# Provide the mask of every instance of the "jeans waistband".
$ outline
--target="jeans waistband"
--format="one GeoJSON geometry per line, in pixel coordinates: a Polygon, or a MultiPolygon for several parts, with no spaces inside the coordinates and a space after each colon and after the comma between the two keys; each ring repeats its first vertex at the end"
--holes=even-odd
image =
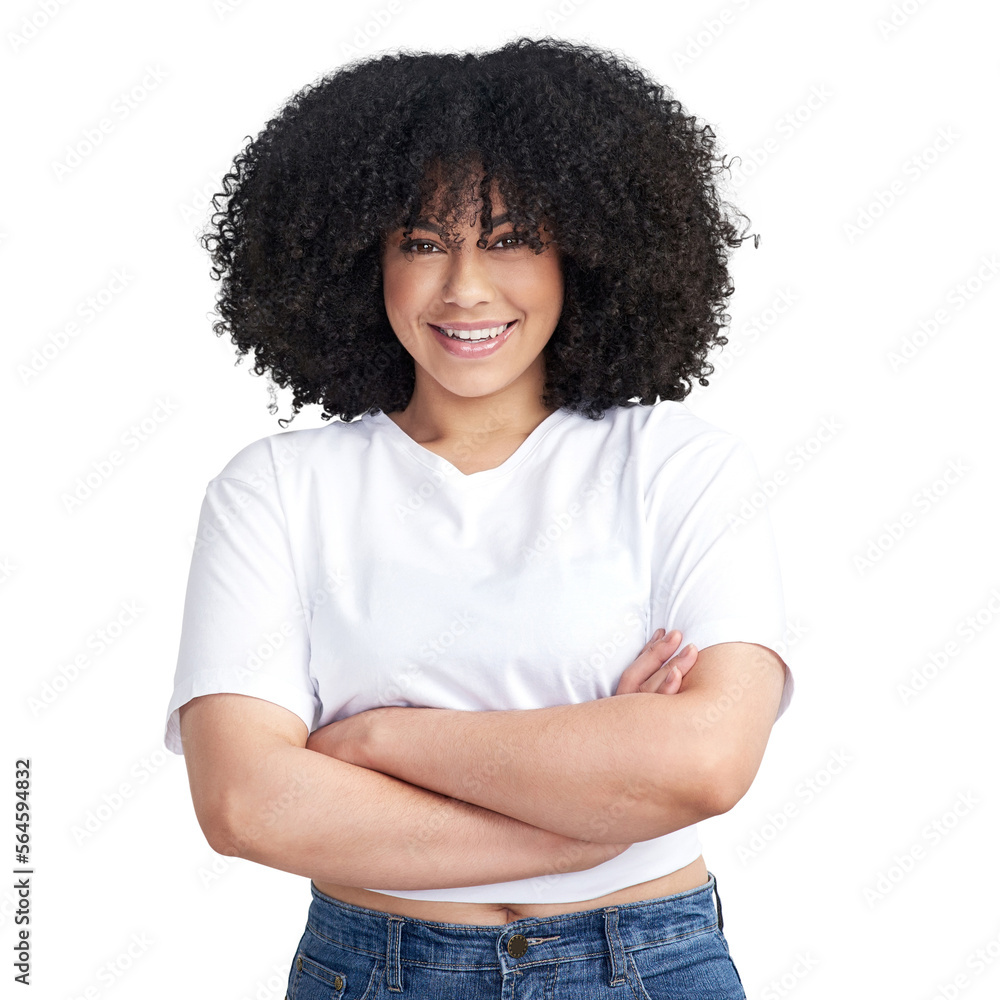
{"type": "Polygon", "coordinates": [[[401,966],[408,963],[452,969],[501,966],[504,972],[544,962],[563,961],[608,953],[612,961],[612,984],[624,981],[624,953],[667,943],[723,926],[715,876],[711,873],[703,886],[668,896],[546,917],[526,917],[501,925],[472,925],[423,920],[357,906],[328,897],[312,886],[313,900],[309,910],[308,927],[312,933],[339,946],[386,960],[390,989],[401,980],[401,966]]]}

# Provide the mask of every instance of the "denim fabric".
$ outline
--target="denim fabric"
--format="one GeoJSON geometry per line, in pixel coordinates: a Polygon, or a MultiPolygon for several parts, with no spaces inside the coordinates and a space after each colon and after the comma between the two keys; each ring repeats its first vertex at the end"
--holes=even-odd
{"type": "Polygon", "coordinates": [[[289,976],[287,1000],[624,1000],[745,1000],[746,996],[723,934],[715,876],[702,886],[670,896],[542,918],[525,918],[495,927],[419,920],[339,902],[312,888],[313,901],[289,976]]]}

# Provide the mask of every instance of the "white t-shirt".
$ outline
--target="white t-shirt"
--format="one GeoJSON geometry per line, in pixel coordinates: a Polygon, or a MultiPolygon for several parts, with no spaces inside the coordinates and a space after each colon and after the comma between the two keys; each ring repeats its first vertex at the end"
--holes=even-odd
{"type": "MultiPolygon", "coordinates": [[[[550,707],[612,696],[623,672],[657,628],[678,629],[700,649],[734,640],[779,649],[786,622],[781,583],[768,512],[743,504],[759,488],[756,463],[740,438],[697,417],[680,401],[612,408],[598,421],[562,408],[547,416],[502,465],[467,475],[412,439],[384,413],[271,435],[243,448],[207,486],[190,570],[174,690],[168,709],[165,746],[181,754],[178,709],[193,697],[220,692],[244,693],[282,705],[300,717],[311,731],[339,719],[383,705],[425,706],[473,711],[550,707]]],[[[701,850],[695,826],[631,846],[619,856],[588,870],[468,887],[376,891],[406,898],[471,902],[572,902],[591,899],[674,871],[696,859],[701,850]]],[[[793,682],[787,670],[779,716],[791,698],[793,682]]]]}

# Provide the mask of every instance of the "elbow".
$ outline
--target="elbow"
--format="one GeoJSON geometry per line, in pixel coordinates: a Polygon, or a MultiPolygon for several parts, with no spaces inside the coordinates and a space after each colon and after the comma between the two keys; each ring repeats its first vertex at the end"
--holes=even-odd
{"type": "Polygon", "coordinates": [[[202,824],[202,830],[212,850],[221,855],[232,857],[245,857],[244,849],[233,825],[218,820],[211,823],[202,824]]]}
{"type": "Polygon", "coordinates": [[[706,783],[699,796],[698,806],[706,819],[714,816],[721,815],[731,810],[746,793],[746,789],[728,779],[728,775],[720,775],[706,783]]]}
{"type": "Polygon", "coordinates": [[[721,755],[716,759],[706,763],[694,795],[697,803],[696,807],[706,819],[717,815],[721,815],[733,809],[748,791],[760,765],[749,760],[744,754],[737,753],[730,755],[721,755]]]}
{"type": "Polygon", "coordinates": [[[247,848],[250,844],[245,825],[239,818],[240,813],[231,794],[222,793],[217,795],[211,803],[195,803],[196,815],[203,834],[212,850],[221,855],[233,857],[248,858],[247,848]]]}

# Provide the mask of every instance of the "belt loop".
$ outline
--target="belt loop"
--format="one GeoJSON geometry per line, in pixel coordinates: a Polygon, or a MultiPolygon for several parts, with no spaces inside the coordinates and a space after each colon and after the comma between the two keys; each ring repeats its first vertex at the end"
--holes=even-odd
{"type": "Polygon", "coordinates": [[[400,939],[403,922],[403,918],[396,915],[389,915],[387,923],[386,966],[388,989],[394,992],[402,992],[400,956],[400,939]]]}
{"type": "Polygon", "coordinates": [[[718,890],[718,881],[713,874],[714,889],[718,921],[718,928],[721,933],[723,929],[723,917],[721,899],[718,890]]]}
{"type": "Polygon", "coordinates": [[[626,982],[625,971],[625,959],[624,948],[618,928],[618,907],[609,907],[604,910],[605,917],[604,927],[611,963],[611,977],[609,982],[610,986],[620,985],[626,982]]]}

